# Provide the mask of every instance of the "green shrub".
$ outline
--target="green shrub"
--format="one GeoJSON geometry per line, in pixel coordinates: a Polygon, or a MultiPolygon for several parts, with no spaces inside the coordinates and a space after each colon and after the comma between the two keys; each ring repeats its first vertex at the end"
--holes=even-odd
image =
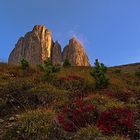
{"type": "Polygon", "coordinates": [[[24,70],[29,68],[29,64],[27,60],[23,58],[20,62],[21,64],[21,68],[24,70]]]}
{"type": "Polygon", "coordinates": [[[45,80],[49,80],[51,78],[53,79],[53,77],[52,73],[55,73],[59,71],[60,69],[61,68],[51,65],[53,66],[50,66],[46,67],[45,71],[44,72],[43,79],[45,80]],[[51,74],[51,77],[50,76],[51,74]]]}
{"type": "Polygon", "coordinates": [[[43,78],[44,80],[48,80],[50,75],[50,74],[55,73],[59,71],[60,71],[60,66],[58,65],[53,65],[51,61],[50,60],[49,58],[48,60],[44,61],[44,64],[39,66],[41,67],[40,68],[44,70],[44,74],[43,78]]]}
{"type": "Polygon", "coordinates": [[[96,86],[96,88],[100,88],[98,89],[103,88],[104,88],[108,86],[109,82],[109,80],[106,75],[107,69],[107,68],[104,64],[99,62],[98,59],[96,59],[94,65],[95,63],[95,67],[93,67],[90,73],[92,77],[93,76],[95,78],[96,86]]]}
{"type": "Polygon", "coordinates": [[[44,61],[44,63],[45,67],[52,66],[53,65],[50,59],[48,59],[44,61]]]}
{"type": "Polygon", "coordinates": [[[63,63],[63,67],[66,67],[71,66],[71,65],[68,59],[65,59],[63,63]]]}
{"type": "Polygon", "coordinates": [[[44,71],[44,66],[41,64],[37,64],[37,68],[38,68],[42,71],[44,71]]]}

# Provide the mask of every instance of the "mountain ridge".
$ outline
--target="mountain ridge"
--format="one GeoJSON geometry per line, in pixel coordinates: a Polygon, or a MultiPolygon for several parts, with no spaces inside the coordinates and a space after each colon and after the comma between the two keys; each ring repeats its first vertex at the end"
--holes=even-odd
{"type": "Polygon", "coordinates": [[[22,58],[24,58],[28,60],[30,64],[38,64],[48,59],[49,58],[52,62],[54,64],[60,64],[67,59],[69,60],[72,66],[90,66],[89,60],[87,55],[85,51],[83,46],[78,39],[74,38],[73,38],[69,40],[69,44],[67,46],[69,51],[67,52],[63,50],[63,53],[61,47],[61,46],[58,41],[55,42],[53,41],[52,32],[47,28],[43,25],[35,25],[32,30],[32,31],[26,33],[24,37],[20,37],[15,46],[15,47],[12,51],[9,56],[8,63],[11,64],[18,64],[22,58]]]}

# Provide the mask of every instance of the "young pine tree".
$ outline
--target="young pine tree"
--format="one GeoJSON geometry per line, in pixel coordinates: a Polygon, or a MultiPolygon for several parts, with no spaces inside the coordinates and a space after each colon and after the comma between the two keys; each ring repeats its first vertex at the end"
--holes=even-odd
{"type": "Polygon", "coordinates": [[[71,65],[68,59],[65,59],[63,63],[63,67],[66,67],[71,66],[71,65]]]}
{"type": "Polygon", "coordinates": [[[92,69],[90,73],[92,77],[93,76],[95,78],[96,86],[96,88],[100,89],[103,88],[107,87],[109,83],[109,80],[106,75],[107,69],[107,68],[104,64],[99,62],[98,59],[96,59],[94,65],[95,65],[92,69]]]}
{"type": "Polygon", "coordinates": [[[24,70],[29,68],[29,64],[27,60],[23,58],[23,60],[22,58],[20,62],[21,64],[21,68],[24,70]]]}

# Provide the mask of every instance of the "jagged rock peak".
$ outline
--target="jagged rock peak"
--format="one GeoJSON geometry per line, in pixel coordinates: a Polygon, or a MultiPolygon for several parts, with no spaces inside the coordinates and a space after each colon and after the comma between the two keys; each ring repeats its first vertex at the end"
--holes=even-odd
{"type": "Polygon", "coordinates": [[[40,64],[41,63],[49,58],[52,62],[54,64],[60,64],[66,59],[68,59],[72,66],[88,66],[90,65],[89,61],[82,44],[77,38],[73,37],[73,38],[69,40],[69,44],[64,48],[63,53],[61,53],[61,46],[58,41],[54,42],[53,43],[52,35],[51,31],[43,25],[37,25],[33,27],[32,31],[26,33],[24,37],[19,38],[19,39],[16,44],[15,47],[9,56],[8,63],[13,64],[19,64],[19,63],[22,58],[24,58],[32,65],[40,64]]]}
{"type": "Polygon", "coordinates": [[[38,32],[43,31],[52,33],[51,32],[45,25],[36,25],[34,26],[32,31],[37,31],[38,32]]]}
{"type": "Polygon", "coordinates": [[[63,56],[63,61],[66,59],[68,59],[72,66],[90,66],[89,60],[83,47],[82,43],[75,37],[73,37],[73,38],[69,40],[69,44],[65,47],[63,51],[63,55],[62,58],[63,56]]]}
{"type": "Polygon", "coordinates": [[[51,32],[43,25],[37,25],[33,27],[33,30],[25,34],[25,36],[20,38],[15,46],[15,47],[11,53],[9,57],[9,58],[8,62],[12,64],[18,64],[22,58],[24,58],[28,60],[30,64],[38,64],[45,60],[49,58],[51,58],[51,51],[53,43],[52,36],[51,32]]]}
{"type": "Polygon", "coordinates": [[[44,25],[35,25],[33,28],[33,30],[39,30],[45,28],[43,29],[47,29],[48,28],[44,25]]]}

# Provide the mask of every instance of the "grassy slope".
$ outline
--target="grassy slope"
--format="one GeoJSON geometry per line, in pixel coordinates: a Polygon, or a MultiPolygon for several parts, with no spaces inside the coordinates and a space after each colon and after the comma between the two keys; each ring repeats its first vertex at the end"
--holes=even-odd
{"type": "MultiPolygon", "coordinates": [[[[67,104],[71,104],[69,102],[73,97],[78,98],[78,96],[75,91],[79,91],[84,97],[83,101],[94,102],[98,109],[100,113],[111,108],[118,107],[127,107],[133,110],[135,114],[135,125],[140,126],[140,113],[140,78],[135,76],[135,72],[140,69],[140,64],[136,64],[116,67],[109,68],[107,75],[109,76],[110,82],[108,88],[101,90],[95,90],[95,83],[94,79],[90,75],[90,68],[82,67],[76,67],[62,68],[59,72],[55,74],[55,77],[60,78],[70,76],[78,76],[84,79],[84,84],[79,83],[76,87],[70,83],[57,83],[56,79],[52,78],[48,81],[42,80],[43,72],[37,68],[32,68],[27,72],[23,71],[19,66],[12,66],[5,64],[0,64],[0,139],[4,135],[3,139],[20,139],[21,135],[18,133],[25,133],[25,131],[19,130],[17,128],[13,128],[17,125],[23,125],[24,129],[26,126],[26,120],[37,120],[33,125],[30,131],[38,130],[38,135],[34,137],[30,136],[29,131],[27,136],[22,136],[26,139],[45,139],[41,137],[46,130],[46,124],[43,132],[40,128],[42,124],[44,127],[44,122],[50,122],[46,116],[50,113],[44,113],[47,112],[51,112],[50,114],[54,116],[61,108],[67,104]]],[[[61,132],[63,137],[62,139],[70,139],[74,134],[68,133],[59,128],[61,132]]],[[[118,139],[111,135],[111,136],[105,135],[106,139],[118,139]]],[[[48,128],[52,127],[53,123],[49,123],[49,127],[48,128]]],[[[96,128],[93,128],[94,132],[93,133],[97,131],[96,128]]],[[[44,137],[48,139],[53,136],[44,137]]],[[[97,132],[96,136],[98,134],[101,132],[97,132]]],[[[59,139],[58,137],[53,139],[59,139]]],[[[83,131],[88,131],[87,129],[83,131]]],[[[81,133],[80,131],[76,133],[81,133]]],[[[119,135],[119,139],[121,139],[119,135]]]]}

